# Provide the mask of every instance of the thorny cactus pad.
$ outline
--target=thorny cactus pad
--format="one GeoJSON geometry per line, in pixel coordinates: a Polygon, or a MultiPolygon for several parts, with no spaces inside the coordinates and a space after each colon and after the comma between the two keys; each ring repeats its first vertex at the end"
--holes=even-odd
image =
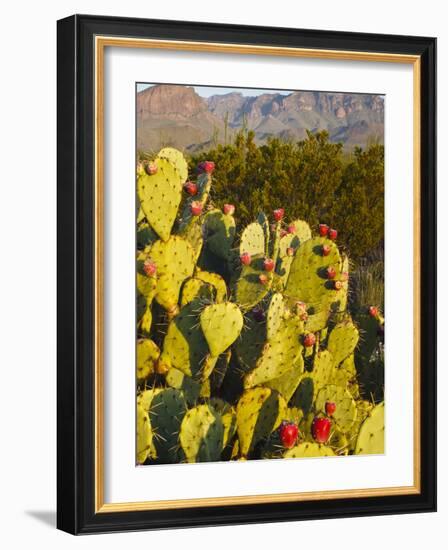
{"type": "Polygon", "coordinates": [[[377,305],[366,304],[364,310],[350,313],[348,301],[350,283],[348,254],[337,244],[337,230],[323,223],[312,230],[305,220],[289,218],[287,206],[260,215],[245,227],[239,226],[238,215],[245,207],[229,197],[224,207],[213,203],[213,162],[201,163],[200,170],[189,173],[185,155],[169,146],[137,167],[137,207],[136,298],[137,322],[136,364],[137,401],[136,422],[136,463],[141,464],[344,456],[348,454],[384,453],[384,320],[377,305]]]}

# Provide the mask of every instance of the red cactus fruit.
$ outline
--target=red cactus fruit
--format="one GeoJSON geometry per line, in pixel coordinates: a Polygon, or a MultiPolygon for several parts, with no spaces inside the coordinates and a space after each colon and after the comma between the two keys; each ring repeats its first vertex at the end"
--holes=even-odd
{"type": "Polygon", "coordinates": [[[157,268],[156,264],[152,260],[148,259],[144,262],[143,267],[143,269],[145,273],[148,277],[152,277],[156,274],[157,268]]]}
{"type": "Polygon", "coordinates": [[[310,347],[314,346],[315,342],[316,342],[316,338],[314,333],[308,333],[304,336],[303,341],[303,343],[305,347],[310,347]]]}
{"type": "Polygon", "coordinates": [[[376,318],[378,315],[378,308],[375,306],[370,306],[368,311],[370,316],[374,318],[376,318]]]}
{"type": "Polygon", "coordinates": [[[211,161],[205,161],[203,164],[203,168],[206,173],[211,173],[214,171],[215,167],[215,163],[211,161]]]}
{"type": "Polygon", "coordinates": [[[328,416],[332,416],[334,413],[336,409],[336,403],[332,402],[326,402],[325,405],[325,411],[328,416]]]}
{"type": "Polygon", "coordinates": [[[195,216],[199,216],[202,212],[203,206],[201,202],[197,201],[193,201],[191,204],[191,213],[195,216]]]}
{"type": "Polygon", "coordinates": [[[338,238],[337,237],[338,233],[336,229],[331,228],[330,230],[329,228],[328,235],[329,239],[330,239],[334,241],[338,238]]]}
{"type": "Polygon", "coordinates": [[[189,195],[194,196],[197,194],[198,190],[197,184],[193,182],[189,181],[184,184],[184,189],[189,195]]]}
{"type": "Polygon", "coordinates": [[[323,245],[322,248],[322,254],[323,256],[327,256],[329,255],[331,251],[331,247],[328,245],[323,245]]]}
{"type": "Polygon", "coordinates": [[[280,208],[273,211],[273,215],[276,222],[278,222],[282,220],[284,215],[284,209],[282,208],[280,208]]]}
{"type": "Polygon", "coordinates": [[[281,441],[284,447],[288,449],[293,448],[298,438],[299,434],[298,426],[291,422],[285,422],[281,424],[279,429],[279,433],[281,441]]]}
{"type": "Polygon", "coordinates": [[[331,422],[328,418],[322,417],[315,417],[312,424],[312,433],[315,440],[319,443],[327,443],[330,433],[331,426],[331,422]]]}
{"type": "Polygon", "coordinates": [[[287,231],[290,235],[291,234],[295,233],[296,229],[296,228],[294,224],[290,224],[287,228],[287,231]]]}
{"type": "Polygon", "coordinates": [[[270,272],[271,272],[274,270],[275,264],[274,260],[270,258],[266,258],[263,263],[263,267],[265,271],[270,272]]]}
{"type": "Polygon", "coordinates": [[[240,260],[243,265],[250,265],[251,261],[251,256],[247,251],[240,256],[240,260]]]}
{"type": "Polygon", "coordinates": [[[235,211],[235,206],[232,204],[224,204],[223,209],[224,214],[227,215],[233,215],[235,211]]]}
{"type": "Polygon", "coordinates": [[[323,237],[327,235],[329,230],[329,226],[325,224],[320,224],[319,227],[319,235],[323,237]]]}
{"type": "Polygon", "coordinates": [[[151,162],[147,162],[145,165],[145,170],[148,175],[153,175],[157,173],[158,169],[157,165],[155,163],[151,162]]]}
{"type": "Polygon", "coordinates": [[[327,277],[329,279],[334,279],[336,275],[336,271],[334,267],[333,266],[329,266],[326,271],[327,277]]]}

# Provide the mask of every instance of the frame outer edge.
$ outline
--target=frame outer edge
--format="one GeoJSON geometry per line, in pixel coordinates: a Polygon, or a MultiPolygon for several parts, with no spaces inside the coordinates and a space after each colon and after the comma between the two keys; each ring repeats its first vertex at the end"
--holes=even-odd
{"type": "Polygon", "coordinates": [[[57,213],[57,418],[57,528],[72,534],[78,531],[78,509],[77,472],[78,465],[77,432],[78,413],[76,404],[77,398],[77,364],[76,305],[77,301],[76,282],[77,252],[76,248],[77,212],[76,204],[77,184],[77,134],[78,130],[77,117],[77,16],[72,16],[57,22],[57,213]]]}

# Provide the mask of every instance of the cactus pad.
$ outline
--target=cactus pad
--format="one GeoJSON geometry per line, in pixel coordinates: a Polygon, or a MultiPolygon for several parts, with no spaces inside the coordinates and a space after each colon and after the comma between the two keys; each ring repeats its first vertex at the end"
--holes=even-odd
{"type": "Polygon", "coordinates": [[[292,298],[299,300],[305,303],[315,311],[309,313],[316,313],[321,310],[328,309],[333,301],[337,300],[337,295],[338,291],[333,289],[326,276],[326,270],[329,266],[333,266],[336,271],[336,278],[339,278],[341,270],[341,259],[337,246],[331,241],[325,238],[317,237],[304,242],[298,249],[291,265],[288,279],[285,288],[285,294],[292,298]],[[328,256],[324,256],[321,248],[325,245],[330,246],[330,252],[328,256]]]}
{"type": "Polygon", "coordinates": [[[272,296],[267,313],[266,320],[266,327],[267,339],[270,340],[275,337],[276,334],[282,324],[285,311],[285,306],[282,293],[276,293],[272,296]]]}
{"type": "Polygon", "coordinates": [[[149,257],[156,263],[158,279],[157,290],[155,298],[158,303],[168,311],[177,305],[179,298],[180,289],[184,280],[192,276],[195,267],[194,258],[194,252],[190,245],[183,238],[176,236],[172,236],[166,242],[158,240],[149,250],[149,257]]]}
{"type": "Polygon", "coordinates": [[[285,415],[287,407],[284,399],[276,392],[268,388],[258,387],[246,391],[239,400],[236,411],[237,417],[237,430],[239,442],[240,452],[243,457],[247,455],[259,441],[269,436],[271,432],[277,428],[285,415]]]}
{"type": "Polygon", "coordinates": [[[224,428],[222,420],[219,414],[213,408],[206,404],[203,404],[189,410],[184,417],[180,429],[180,442],[187,461],[188,462],[206,462],[219,460],[223,446],[224,438],[224,428]]]}
{"type": "Polygon", "coordinates": [[[358,437],[355,450],[355,454],[384,454],[384,402],[378,405],[371,411],[370,415],[366,418],[361,426],[358,437]]]}
{"type": "Polygon", "coordinates": [[[197,278],[192,277],[192,278],[186,280],[183,285],[182,288],[180,304],[181,308],[194,300],[199,300],[212,301],[214,297],[214,290],[212,286],[197,278]]]}
{"type": "Polygon", "coordinates": [[[187,180],[188,174],[188,165],[182,153],[174,148],[167,147],[160,150],[156,158],[164,159],[168,161],[177,171],[181,180],[181,183],[183,183],[187,180]]]}
{"type": "Polygon", "coordinates": [[[137,432],[136,436],[137,440],[136,444],[137,446],[137,464],[143,464],[151,454],[151,447],[153,435],[149,418],[147,413],[141,405],[137,403],[137,432]]]}
{"type": "Polygon", "coordinates": [[[244,253],[248,253],[252,256],[260,255],[265,256],[265,242],[264,229],[259,223],[255,222],[250,224],[244,229],[240,239],[240,246],[239,250],[241,255],[244,253]]]}
{"type": "Polygon", "coordinates": [[[180,312],[169,324],[164,341],[161,359],[185,374],[196,379],[201,378],[202,374],[202,365],[209,353],[209,349],[199,324],[200,303],[196,299],[182,308],[180,312]]]}
{"type": "Polygon", "coordinates": [[[264,386],[268,387],[277,391],[282,395],[286,402],[290,402],[289,401],[296,390],[302,378],[304,370],[304,361],[302,356],[300,355],[297,360],[292,369],[289,370],[279,377],[268,381],[264,383],[264,386]]]}
{"type": "Polygon", "coordinates": [[[212,356],[216,357],[225,351],[238,337],[243,326],[243,316],[240,310],[236,304],[229,302],[224,303],[209,305],[201,312],[200,319],[201,328],[209,346],[212,356]]]}
{"type": "Polygon", "coordinates": [[[295,230],[291,234],[296,236],[299,240],[300,244],[312,238],[311,230],[307,222],[303,220],[298,219],[291,222],[290,225],[294,226],[295,230]]]}
{"type": "Polygon", "coordinates": [[[359,338],[359,334],[357,329],[351,321],[344,321],[337,324],[329,334],[327,347],[333,356],[334,364],[338,365],[353,353],[358,343],[359,338]]]}
{"type": "Polygon", "coordinates": [[[152,175],[143,174],[139,176],[137,183],[137,190],[143,212],[150,225],[163,241],[167,241],[170,235],[175,220],[182,195],[182,179],[175,167],[166,159],[159,158],[154,161],[158,168],[156,173],[152,175]]]}
{"type": "Polygon", "coordinates": [[[230,255],[236,230],[235,220],[232,215],[226,215],[220,210],[216,209],[210,211],[205,215],[203,225],[206,237],[206,243],[208,248],[216,255],[226,260],[230,257],[230,255]]]}
{"type": "Polygon", "coordinates": [[[201,389],[201,384],[196,380],[173,367],[170,367],[166,374],[165,379],[168,386],[181,390],[184,395],[185,399],[189,406],[194,406],[198,400],[201,389]]]}
{"type": "Polygon", "coordinates": [[[336,405],[336,409],[333,415],[333,417],[339,427],[343,432],[347,432],[352,428],[357,416],[357,410],[356,403],[349,392],[343,387],[333,385],[329,385],[322,388],[317,395],[315,405],[316,412],[320,412],[325,413],[325,406],[326,402],[334,402],[336,405]]]}
{"type": "Polygon", "coordinates": [[[247,266],[243,266],[240,276],[236,283],[235,297],[237,302],[244,311],[251,308],[258,304],[267,294],[272,284],[273,274],[265,271],[263,266],[264,258],[263,256],[253,257],[251,264],[247,266]],[[260,281],[260,275],[266,276],[267,281],[264,285],[260,281]]]}
{"type": "Polygon", "coordinates": [[[176,463],[180,461],[178,438],[181,423],[187,409],[186,403],[182,392],[176,389],[170,388],[157,392],[152,398],[149,410],[149,416],[151,425],[154,435],[154,443],[159,463],[176,463]]]}
{"type": "Polygon", "coordinates": [[[245,387],[249,388],[280,377],[293,368],[301,354],[302,348],[300,337],[303,331],[303,322],[299,320],[297,316],[293,316],[283,320],[281,325],[272,339],[267,342],[263,348],[262,354],[257,363],[255,369],[246,375],[244,382],[245,387]]]}
{"type": "Polygon", "coordinates": [[[321,444],[310,442],[304,442],[293,448],[285,452],[284,458],[301,458],[322,457],[335,456],[334,451],[329,447],[321,444]]]}
{"type": "Polygon", "coordinates": [[[147,379],[149,375],[154,372],[156,363],[160,355],[160,351],[157,345],[151,339],[142,339],[137,342],[137,378],[139,381],[147,379]]]}

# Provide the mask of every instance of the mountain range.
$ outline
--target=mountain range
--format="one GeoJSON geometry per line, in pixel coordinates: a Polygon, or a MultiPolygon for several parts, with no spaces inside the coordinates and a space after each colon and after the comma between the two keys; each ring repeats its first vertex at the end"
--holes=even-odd
{"type": "Polygon", "coordinates": [[[275,136],[285,140],[297,141],[306,138],[306,131],[328,130],[331,141],[343,143],[345,149],[349,150],[356,145],[363,147],[373,141],[383,143],[384,129],[384,96],[379,95],[327,92],[296,91],[289,94],[267,93],[256,96],[248,96],[236,91],[204,98],[199,95],[193,87],[180,85],[155,85],[137,93],[137,149],[144,151],[151,151],[169,145],[191,153],[207,149],[219,143],[229,142],[238,130],[246,128],[254,131],[256,143],[265,143],[269,137],[275,136]]]}

